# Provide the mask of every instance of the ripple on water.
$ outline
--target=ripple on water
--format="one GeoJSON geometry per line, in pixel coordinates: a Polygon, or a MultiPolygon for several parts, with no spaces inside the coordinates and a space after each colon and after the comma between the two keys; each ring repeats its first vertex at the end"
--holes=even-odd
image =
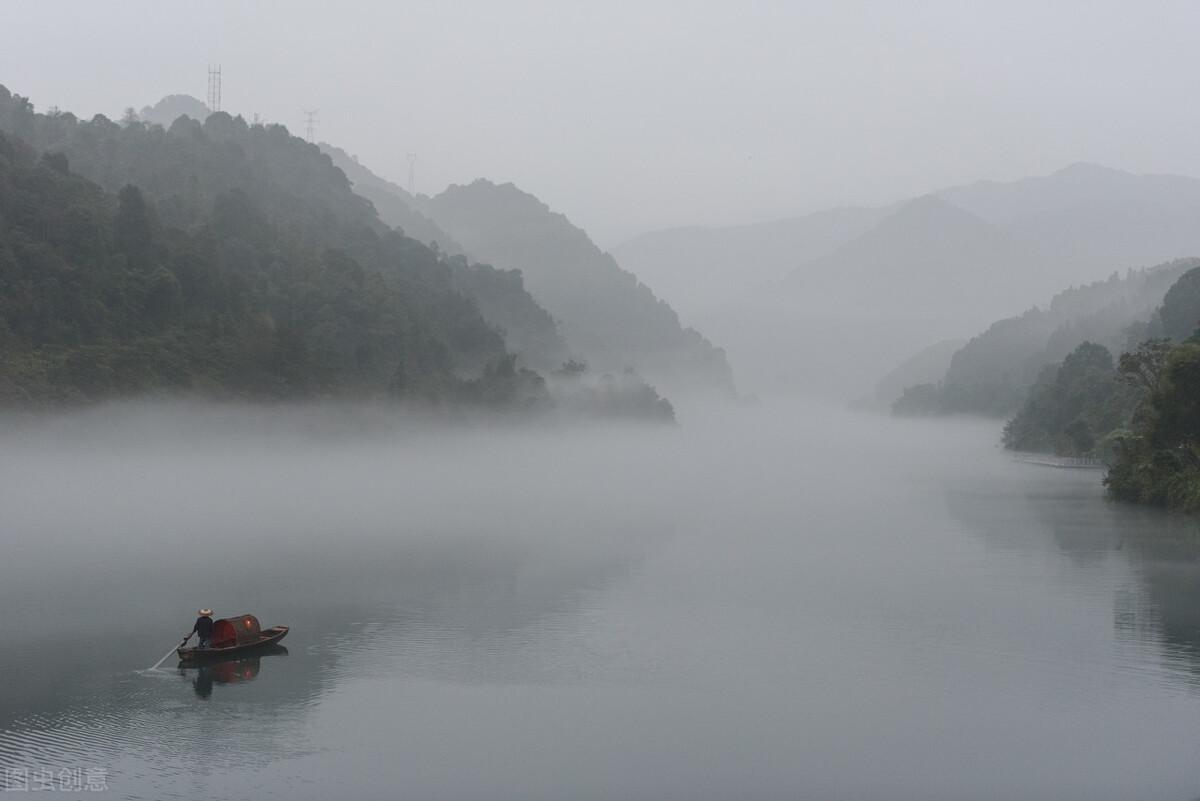
{"type": "Polygon", "coordinates": [[[198,764],[226,770],[249,770],[269,759],[284,759],[311,753],[292,718],[302,715],[306,705],[300,703],[292,710],[258,700],[252,695],[239,695],[232,686],[213,699],[196,698],[189,675],[168,671],[141,671],[116,679],[103,698],[72,707],[55,714],[31,714],[19,719],[0,733],[0,770],[50,770],[99,768],[106,771],[108,785],[130,798],[187,798],[195,795],[185,787],[196,780],[198,764]],[[182,781],[183,791],[174,787],[182,781]]]}

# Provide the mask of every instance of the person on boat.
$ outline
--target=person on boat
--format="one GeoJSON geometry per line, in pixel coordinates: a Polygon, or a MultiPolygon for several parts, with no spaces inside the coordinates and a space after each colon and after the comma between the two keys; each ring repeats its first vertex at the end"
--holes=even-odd
{"type": "Polygon", "coordinates": [[[198,616],[191,633],[188,634],[189,639],[192,633],[198,635],[198,647],[203,648],[209,647],[214,624],[212,617],[212,609],[202,608],[198,612],[198,616]]]}

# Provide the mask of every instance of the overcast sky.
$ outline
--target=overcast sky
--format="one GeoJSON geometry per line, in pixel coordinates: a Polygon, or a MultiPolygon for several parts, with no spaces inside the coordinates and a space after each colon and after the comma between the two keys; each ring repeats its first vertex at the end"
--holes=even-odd
{"type": "Polygon", "coordinates": [[[205,97],[207,63],[222,65],[224,109],[302,129],[301,108],[319,109],[317,136],[346,148],[379,173],[407,184],[407,152],[418,153],[416,189],[429,193],[482,176],[529,189],[609,245],[642,230],[669,225],[765,220],[840,204],[883,202],[978,178],[1012,179],[1087,160],[1140,172],[1200,173],[1200,2],[846,2],[453,2],[228,2],[3,0],[0,81],[44,109],[53,104],[86,116],[146,105],[171,92],[205,97]]]}

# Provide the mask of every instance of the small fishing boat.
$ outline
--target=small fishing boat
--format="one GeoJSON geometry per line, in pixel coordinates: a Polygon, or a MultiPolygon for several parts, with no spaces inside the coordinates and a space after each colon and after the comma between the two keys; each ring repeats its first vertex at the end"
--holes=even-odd
{"type": "Polygon", "coordinates": [[[184,662],[227,658],[230,654],[237,654],[277,643],[285,637],[289,630],[288,626],[276,626],[262,630],[258,620],[254,615],[246,614],[239,616],[215,620],[209,647],[204,648],[192,647],[181,647],[177,649],[178,658],[184,662]]]}

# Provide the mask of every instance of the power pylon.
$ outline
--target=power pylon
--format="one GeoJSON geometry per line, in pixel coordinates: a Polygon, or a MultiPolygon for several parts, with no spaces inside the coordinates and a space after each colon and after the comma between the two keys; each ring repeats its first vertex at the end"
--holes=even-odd
{"type": "Polygon", "coordinates": [[[221,69],[220,65],[209,65],[208,70],[208,81],[207,104],[211,112],[214,113],[221,111],[221,69]]]}
{"type": "Polygon", "coordinates": [[[314,141],[314,133],[316,118],[318,111],[316,110],[303,110],[305,121],[306,139],[310,143],[314,141]]]}
{"type": "Polygon", "coordinates": [[[409,193],[415,197],[415,166],[417,159],[417,154],[410,152],[407,156],[409,163],[408,186],[409,193]]]}

